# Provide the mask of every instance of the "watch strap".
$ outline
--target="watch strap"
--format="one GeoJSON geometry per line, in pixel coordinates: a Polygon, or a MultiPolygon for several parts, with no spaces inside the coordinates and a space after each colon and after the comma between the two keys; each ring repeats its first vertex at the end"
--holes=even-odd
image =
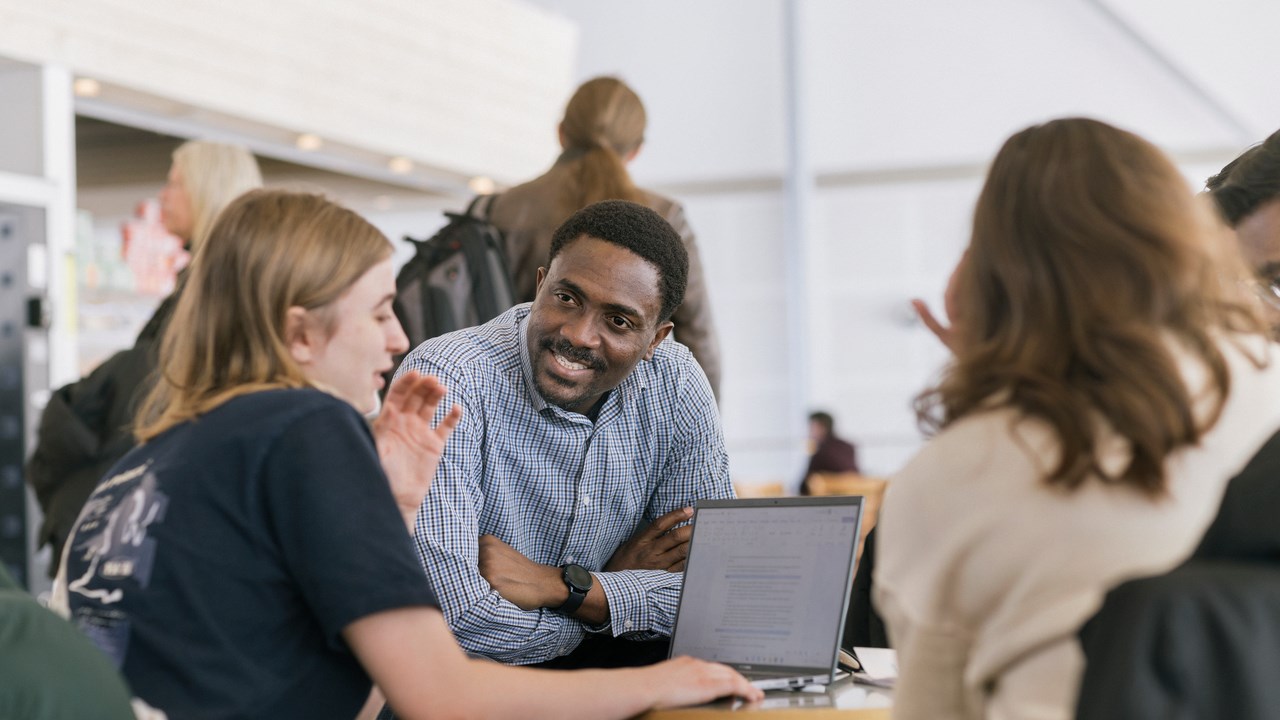
{"type": "Polygon", "coordinates": [[[590,590],[590,586],[584,589],[577,586],[569,580],[567,566],[562,567],[562,579],[566,586],[569,592],[568,596],[565,602],[559,606],[553,609],[554,612],[565,615],[571,615],[580,608],[590,590]]]}

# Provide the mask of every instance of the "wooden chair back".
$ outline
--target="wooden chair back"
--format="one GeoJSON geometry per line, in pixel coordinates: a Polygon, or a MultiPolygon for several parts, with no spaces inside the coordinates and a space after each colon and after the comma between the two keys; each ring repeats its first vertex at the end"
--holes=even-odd
{"type": "Polygon", "coordinates": [[[862,523],[857,554],[860,559],[864,539],[875,525],[887,482],[885,478],[865,476],[858,473],[845,472],[841,473],[815,473],[809,477],[809,486],[811,495],[820,496],[849,495],[860,495],[864,497],[862,523]]]}

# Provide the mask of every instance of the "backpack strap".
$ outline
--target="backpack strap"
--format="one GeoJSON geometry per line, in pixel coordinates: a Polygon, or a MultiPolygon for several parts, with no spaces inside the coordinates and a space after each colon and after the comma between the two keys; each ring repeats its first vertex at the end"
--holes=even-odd
{"type": "Polygon", "coordinates": [[[466,215],[484,224],[485,229],[481,234],[482,241],[473,243],[463,243],[461,249],[467,260],[473,283],[473,299],[479,316],[486,319],[495,317],[508,309],[510,301],[509,281],[503,260],[498,231],[488,220],[493,199],[498,195],[478,195],[467,208],[466,215]],[[501,273],[502,277],[495,277],[495,273],[501,273]]]}
{"type": "Polygon", "coordinates": [[[477,195],[468,206],[465,212],[467,216],[486,221],[490,219],[492,208],[492,203],[500,194],[477,195]]]}

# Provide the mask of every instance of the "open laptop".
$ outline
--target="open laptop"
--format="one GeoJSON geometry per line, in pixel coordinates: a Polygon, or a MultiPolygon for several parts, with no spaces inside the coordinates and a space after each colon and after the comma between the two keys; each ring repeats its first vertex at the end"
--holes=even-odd
{"type": "Polygon", "coordinates": [[[840,497],[776,498],[701,501],[696,504],[692,537],[671,645],[671,656],[687,655],[732,666],[762,690],[830,683],[834,676],[849,598],[862,512],[862,496],[840,497]]]}

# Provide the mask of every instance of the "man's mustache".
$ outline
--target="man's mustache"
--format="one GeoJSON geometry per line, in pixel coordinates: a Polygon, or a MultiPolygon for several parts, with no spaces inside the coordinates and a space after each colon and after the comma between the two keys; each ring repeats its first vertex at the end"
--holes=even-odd
{"type": "Polygon", "coordinates": [[[602,371],[606,368],[603,360],[590,350],[576,347],[564,338],[557,339],[546,338],[541,341],[542,348],[564,357],[572,362],[584,365],[596,371],[602,371]]]}

